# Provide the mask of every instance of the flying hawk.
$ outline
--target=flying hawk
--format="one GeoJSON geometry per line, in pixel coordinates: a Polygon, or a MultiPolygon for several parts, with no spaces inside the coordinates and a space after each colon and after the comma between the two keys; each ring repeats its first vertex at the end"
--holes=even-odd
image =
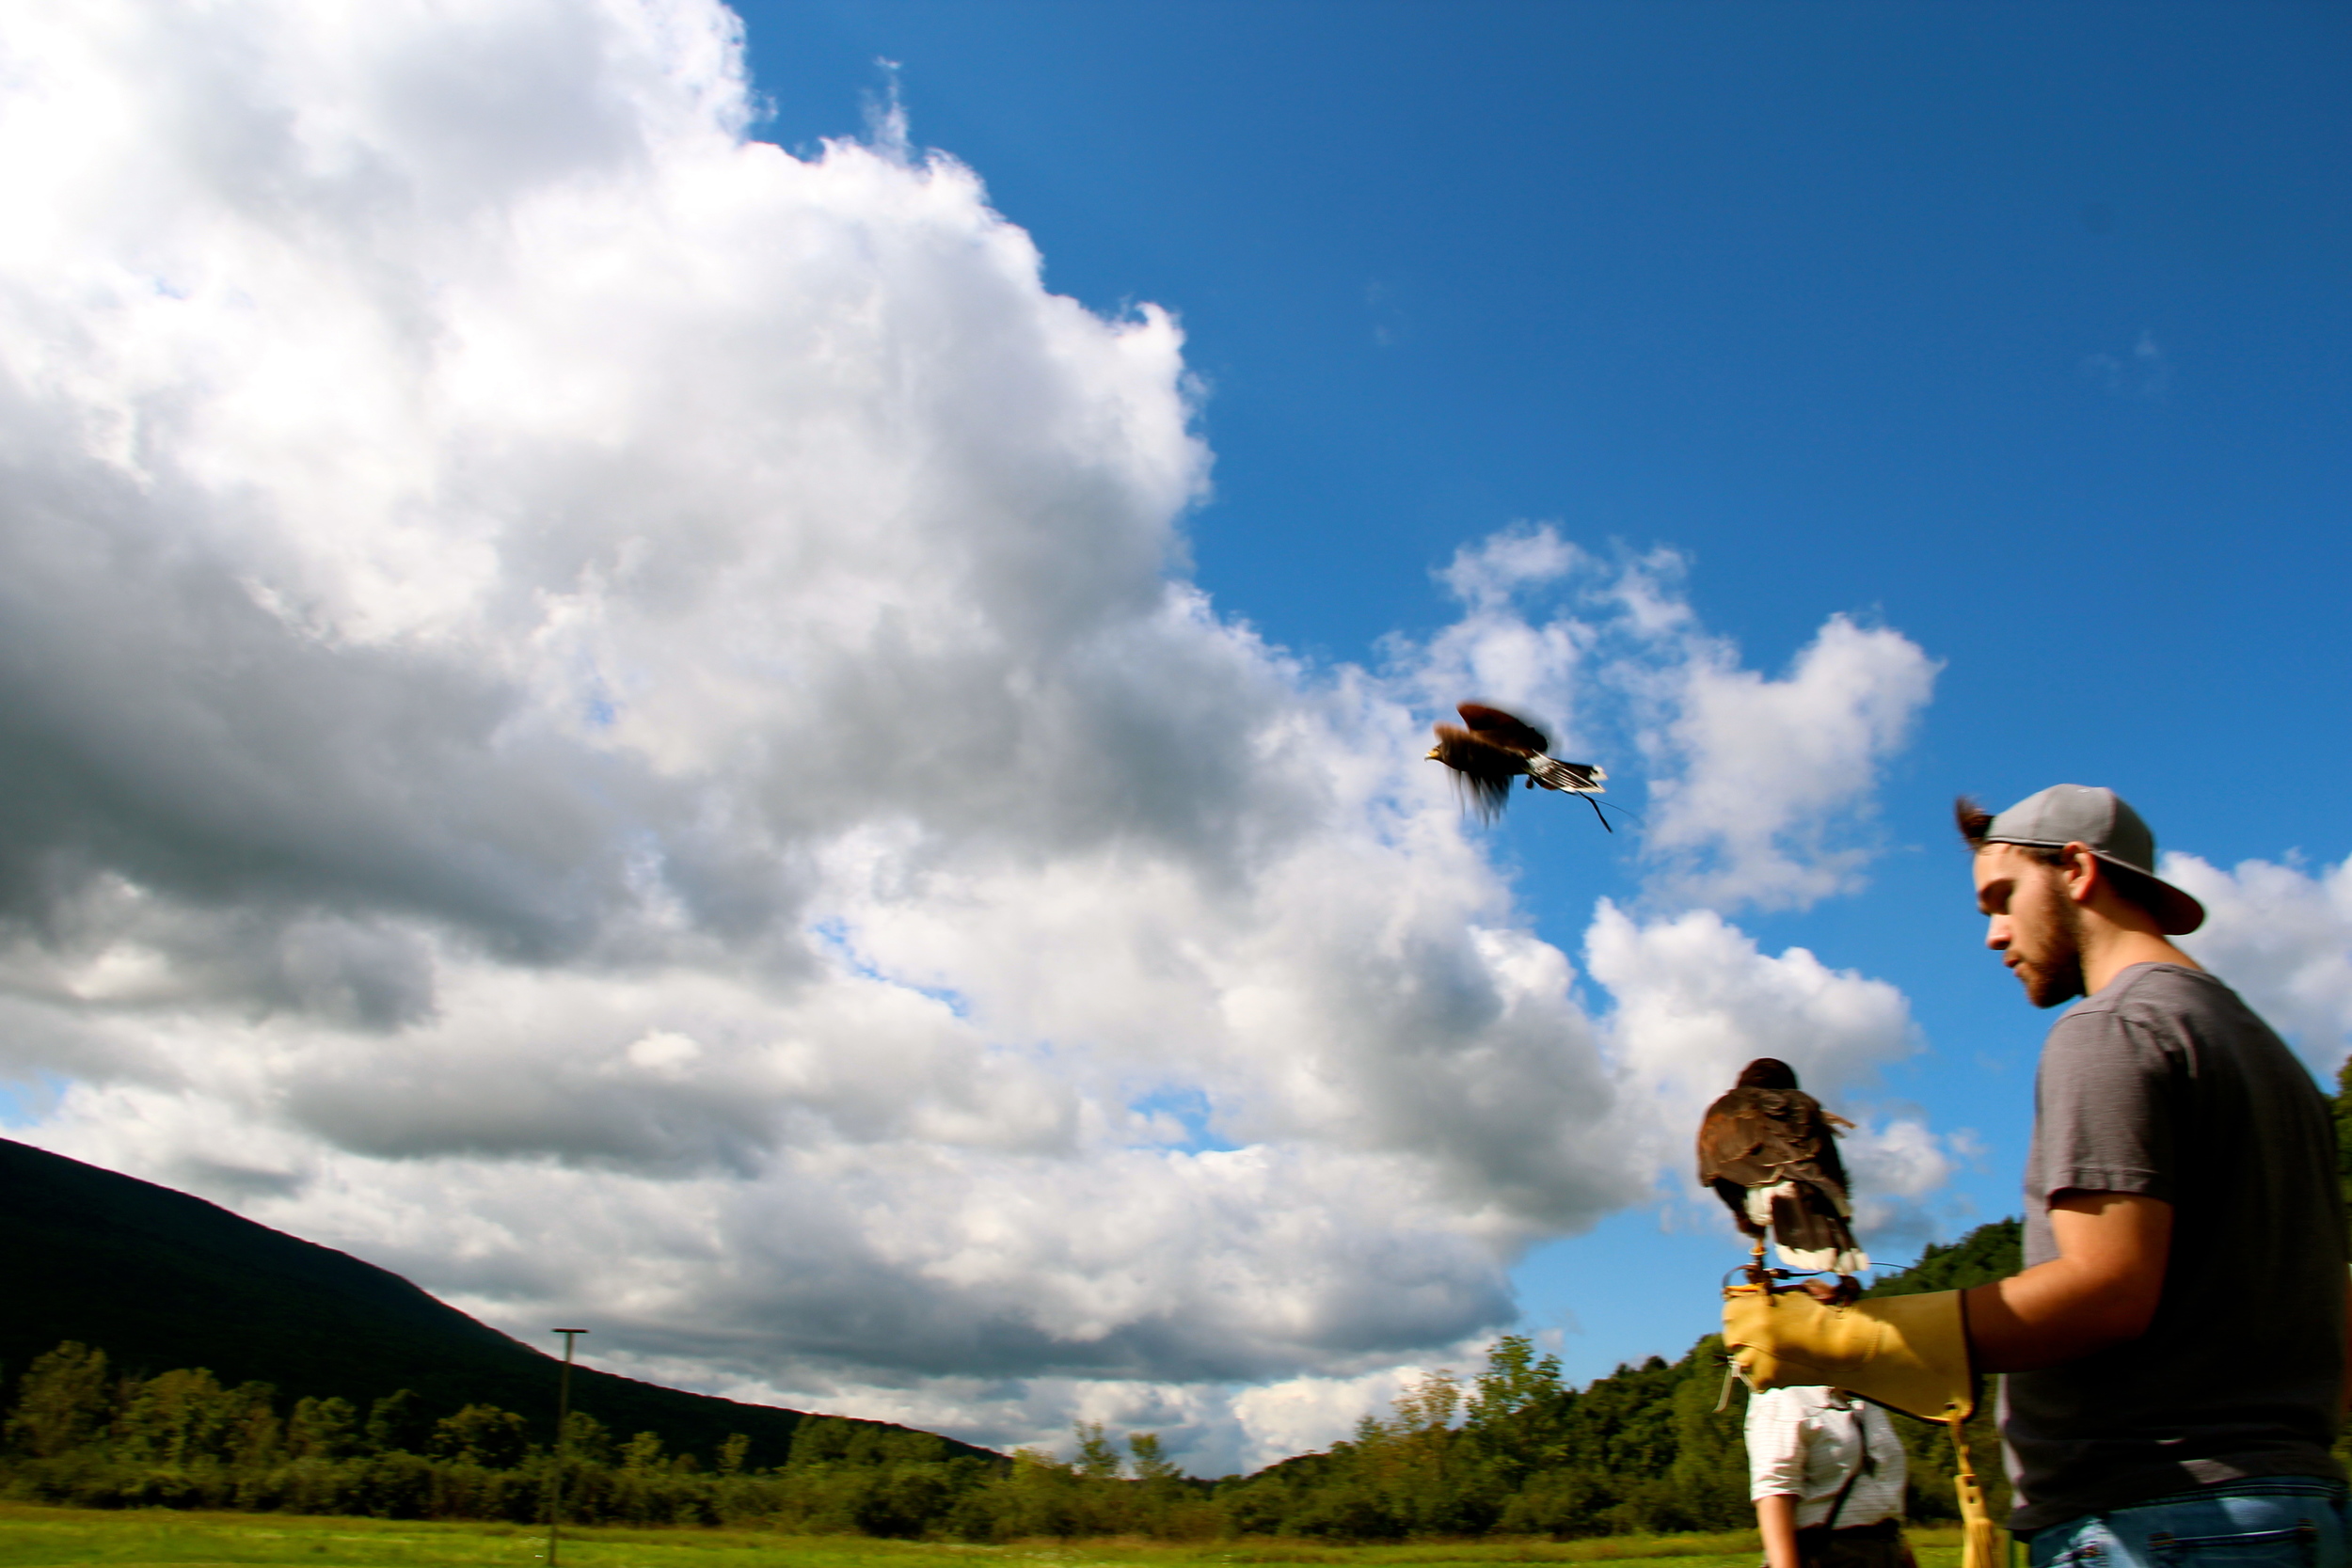
{"type": "Polygon", "coordinates": [[[1836,1145],[1837,1130],[1853,1124],[1824,1111],[1814,1098],[1800,1089],[1795,1072],[1777,1058],[1759,1058],[1742,1069],[1736,1086],[1708,1108],[1697,1136],[1698,1178],[1724,1201],[1741,1232],[1754,1239],[1759,1265],[1767,1227],[1789,1267],[1851,1275],[1869,1264],[1851,1234],[1848,1180],[1836,1145]]]}
{"type": "MultiPolygon", "coordinates": [[[[1500,709],[1465,702],[1456,708],[1467,728],[1440,722],[1433,726],[1438,742],[1425,755],[1452,768],[1470,806],[1484,821],[1495,820],[1506,804],[1513,779],[1525,778],[1527,789],[1538,787],[1590,796],[1604,792],[1605,770],[1595,765],[1562,762],[1545,754],[1549,740],[1540,730],[1500,709]]],[[[1597,802],[1591,802],[1605,829],[1609,826],[1597,802]]]]}

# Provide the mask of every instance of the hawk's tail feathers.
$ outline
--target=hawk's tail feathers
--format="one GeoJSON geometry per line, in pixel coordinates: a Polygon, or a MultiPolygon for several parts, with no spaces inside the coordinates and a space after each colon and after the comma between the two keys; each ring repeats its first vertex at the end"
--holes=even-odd
{"type": "Polygon", "coordinates": [[[1868,1266],[1867,1256],[1855,1241],[1846,1219],[1844,1195],[1830,1182],[1785,1180],[1772,1187],[1753,1190],[1750,1198],[1751,1212],[1760,1208],[1770,1213],[1772,1232],[1781,1257],[1792,1267],[1851,1274],[1868,1266]]]}
{"type": "Polygon", "coordinates": [[[1531,780],[1555,791],[1593,794],[1605,792],[1603,782],[1607,776],[1604,769],[1595,765],[1565,763],[1538,752],[1525,757],[1525,767],[1531,780]]]}

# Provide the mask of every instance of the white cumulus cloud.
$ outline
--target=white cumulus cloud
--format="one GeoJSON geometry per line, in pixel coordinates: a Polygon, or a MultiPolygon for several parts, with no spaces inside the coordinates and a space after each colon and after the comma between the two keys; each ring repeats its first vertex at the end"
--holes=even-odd
{"type": "Polygon", "coordinates": [[[1671,549],[1602,557],[1574,545],[1549,524],[1514,528],[1462,550],[1438,577],[1465,606],[1463,617],[1423,648],[1404,648],[1433,705],[1464,689],[1519,705],[1553,724],[1554,752],[1574,758],[1631,748],[1650,762],[1645,845],[1658,873],[1653,894],[1684,904],[1799,909],[1855,888],[1876,845],[1870,823],[1882,767],[1903,747],[1931,696],[1940,663],[1899,632],[1833,614],[1777,680],[1742,665],[1736,645],[1701,626],[1679,590],[1688,563],[1671,549]]]}
{"type": "Polygon", "coordinates": [[[1199,1464],[1263,1457],[1323,1394],[1507,1323],[1517,1252],[1645,1197],[1703,1071],[1767,1048],[1847,1081],[1910,1047],[1899,996],[1793,951],[1773,959],[1704,911],[1644,925],[1604,904],[1586,953],[1616,1012],[1588,1017],[1568,956],[1534,934],[1421,750],[1430,714],[1468,689],[1546,705],[1564,738],[1661,761],[1657,821],[1679,884],[1726,899],[1798,903],[1851,883],[1871,775],[1926,698],[1932,664],[1900,636],[1833,618],[1784,681],[1747,673],[1681,601],[1672,557],[1601,558],[1545,529],[1504,530],[1445,573],[1462,619],[1374,671],[1307,666],[1218,614],[1184,575],[1183,515],[1207,492],[1177,321],[1153,307],[1108,320],[1043,289],[1037,251],[962,166],[889,135],[802,159],[751,139],[737,20],[711,0],[487,0],[469,6],[103,0],[14,18],[0,87],[0,1076],[59,1085],[29,1137],[371,1258],[518,1332],[561,1316],[596,1325],[599,1357],[693,1386],[933,1425],[985,1442],[1051,1441],[1073,1415],[1169,1426],[1199,1464]],[[1790,777],[1727,815],[1748,744],[1774,747],[1790,777]]]}
{"type": "MultiPolygon", "coordinates": [[[[1604,899],[1585,935],[1585,961],[1614,1005],[1604,1025],[1630,1099],[1649,1109],[1659,1142],[1652,1159],[1670,1190],[1689,1195],[1690,1136],[1708,1102],[1729,1087],[1747,1062],[1765,1055],[1788,1062],[1806,1088],[1859,1122],[1845,1137],[1844,1151],[1854,1186],[1856,1232],[1885,1259],[1934,1238],[1939,1228],[1932,1201],[1968,1146],[1966,1132],[1939,1136],[1916,1112],[1899,1111],[1873,1118],[1855,1099],[1869,1092],[1880,1069],[1919,1049],[1907,1000],[1895,986],[1851,971],[1831,969],[1802,946],[1769,956],[1747,935],[1710,910],[1642,922],[1604,899]]],[[[1709,1198],[1692,1198],[1710,1223],[1724,1223],[1709,1198]]]]}
{"type": "Polygon", "coordinates": [[[2297,1049],[2314,1071],[2329,1079],[2352,1048],[2352,860],[2318,869],[2249,859],[2226,871],[2193,855],[2166,854],[2162,875],[2202,901],[2208,920],[2198,932],[2181,940],[2184,947],[2233,987],[2297,1049]]]}
{"type": "Polygon", "coordinates": [[[1673,869],[1684,897],[1708,902],[1801,908],[1851,888],[1867,853],[1867,825],[1881,765],[1905,743],[1915,718],[1930,698],[1938,664],[1895,630],[1865,627],[1841,615],[1832,617],[1779,680],[1739,666],[1732,649],[1716,640],[1698,640],[1663,691],[1675,713],[1661,727],[1659,752],[1670,771],[1653,786],[1649,843],[1673,869]]]}
{"type": "Polygon", "coordinates": [[[1741,1067],[1757,1056],[1778,1057],[1825,1092],[1853,1085],[1881,1064],[1911,1051],[1909,1006],[1897,987],[1847,971],[1833,971],[1801,946],[1770,957],[1749,936],[1709,910],[1644,923],[1604,900],[1585,938],[1586,963],[1616,1001],[1610,1026],[1627,1069],[1679,1101],[1692,1127],[1705,1104],[1729,1085],[1741,1067]]]}

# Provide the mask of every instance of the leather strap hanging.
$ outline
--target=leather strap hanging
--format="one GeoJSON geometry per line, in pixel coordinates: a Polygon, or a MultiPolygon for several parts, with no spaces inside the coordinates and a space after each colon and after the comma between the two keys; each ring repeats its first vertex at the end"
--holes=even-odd
{"type": "Polygon", "coordinates": [[[1862,1477],[1873,1472],[1875,1466],[1869,1451],[1867,1426],[1860,1411],[1852,1411],[1860,1456],[1860,1460],[1839,1491],[1820,1528],[1826,1530],[1834,1530],[1850,1495],[1862,1477]]]}
{"type": "Polygon", "coordinates": [[[1946,1419],[1957,1460],[1955,1484],[1963,1528],[1963,1537],[1961,1568],[2002,1568],[2000,1531],[1992,1523],[1973,1465],[1961,1417],[1946,1419]]]}

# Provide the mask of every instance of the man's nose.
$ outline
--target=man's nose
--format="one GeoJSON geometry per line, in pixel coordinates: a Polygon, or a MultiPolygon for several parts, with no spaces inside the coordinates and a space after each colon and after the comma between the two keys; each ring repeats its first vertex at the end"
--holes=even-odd
{"type": "Polygon", "coordinates": [[[1989,918],[1985,944],[1989,949],[1998,952],[2005,951],[2011,944],[2011,933],[2007,916],[1995,915],[1989,918]]]}

